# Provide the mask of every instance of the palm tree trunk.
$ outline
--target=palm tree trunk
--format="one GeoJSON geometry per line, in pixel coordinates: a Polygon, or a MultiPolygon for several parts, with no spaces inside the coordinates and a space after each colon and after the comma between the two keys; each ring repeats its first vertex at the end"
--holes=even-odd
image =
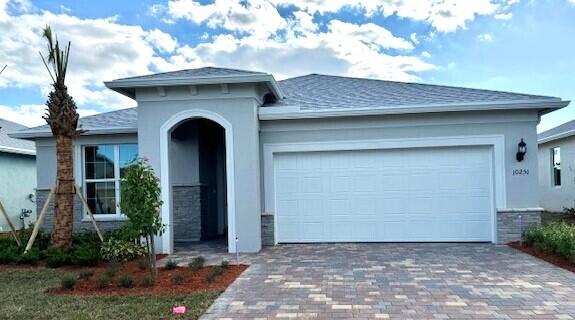
{"type": "Polygon", "coordinates": [[[52,231],[52,246],[59,248],[68,248],[72,243],[74,202],[75,192],[73,174],[73,156],[72,152],[73,148],[72,138],[67,136],[60,135],[56,137],[57,161],[57,176],[59,181],[55,196],[55,219],[52,231]]]}

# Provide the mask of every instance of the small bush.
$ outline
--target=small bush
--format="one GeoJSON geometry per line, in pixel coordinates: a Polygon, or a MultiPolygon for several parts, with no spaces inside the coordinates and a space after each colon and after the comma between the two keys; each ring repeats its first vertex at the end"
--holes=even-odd
{"type": "Polygon", "coordinates": [[[40,254],[38,250],[39,249],[33,248],[31,250],[26,253],[22,253],[17,262],[21,264],[36,265],[40,258],[40,254]]]}
{"type": "Polygon", "coordinates": [[[66,252],[62,250],[53,248],[55,249],[51,249],[47,250],[46,255],[46,263],[48,267],[53,268],[57,268],[62,266],[71,264],[71,259],[70,255],[66,252]]]}
{"type": "Polygon", "coordinates": [[[118,286],[122,288],[132,288],[133,286],[133,281],[132,277],[126,274],[119,277],[118,282],[118,286]]]}
{"type": "Polygon", "coordinates": [[[114,261],[111,261],[108,265],[108,266],[105,272],[105,276],[109,279],[113,278],[116,275],[118,267],[118,263],[114,261]]]}
{"type": "Polygon", "coordinates": [[[87,270],[89,271],[81,271],[79,274],[78,278],[81,280],[86,280],[90,278],[94,275],[94,272],[87,270]]]}
{"type": "Polygon", "coordinates": [[[172,284],[179,285],[183,283],[184,281],[185,280],[183,275],[179,273],[177,273],[173,275],[171,280],[172,282],[172,284]]]}
{"type": "Polygon", "coordinates": [[[101,288],[106,288],[109,284],[110,278],[106,276],[99,276],[96,280],[96,284],[98,288],[103,289],[101,288]]]}
{"type": "Polygon", "coordinates": [[[70,275],[65,275],[61,280],[61,287],[65,289],[73,289],[76,284],[76,279],[74,276],[70,275]]]}
{"type": "Polygon", "coordinates": [[[139,259],[138,260],[138,267],[140,270],[144,270],[149,269],[150,264],[148,259],[146,258],[141,258],[139,259]]]}
{"type": "Polygon", "coordinates": [[[130,261],[142,256],[146,254],[146,250],[143,246],[137,245],[131,241],[122,240],[111,238],[104,242],[101,246],[101,255],[104,260],[111,261],[117,261],[121,262],[130,261]]]}
{"type": "Polygon", "coordinates": [[[100,247],[89,243],[83,243],[75,246],[71,254],[71,260],[72,264],[76,265],[87,266],[96,266],[101,258],[100,251],[100,247]]]}
{"type": "Polygon", "coordinates": [[[153,276],[151,275],[147,275],[143,278],[142,282],[142,286],[145,287],[151,287],[155,284],[155,280],[153,276]]]}
{"type": "Polygon", "coordinates": [[[203,256],[199,256],[195,258],[187,265],[194,271],[196,271],[200,269],[204,266],[205,262],[205,258],[201,257],[203,256]]]}
{"type": "Polygon", "coordinates": [[[562,222],[558,222],[545,225],[541,225],[529,227],[524,233],[524,237],[528,245],[536,248],[550,254],[555,254],[575,262],[575,225],[562,222]]]}
{"type": "Polygon", "coordinates": [[[171,259],[167,261],[164,268],[167,270],[171,270],[175,269],[178,265],[176,264],[178,263],[171,259]]]}
{"type": "Polygon", "coordinates": [[[0,248],[0,264],[4,264],[17,263],[20,259],[20,253],[18,248],[15,244],[13,245],[9,245],[7,244],[0,248]]]}
{"type": "Polygon", "coordinates": [[[220,266],[214,266],[216,267],[212,267],[206,276],[206,281],[210,283],[215,281],[216,278],[222,274],[223,274],[224,270],[224,268],[220,266]]]}
{"type": "Polygon", "coordinates": [[[225,269],[226,268],[230,265],[229,261],[224,259],[223,261],[222,259],[220,266],[225,269]]]}

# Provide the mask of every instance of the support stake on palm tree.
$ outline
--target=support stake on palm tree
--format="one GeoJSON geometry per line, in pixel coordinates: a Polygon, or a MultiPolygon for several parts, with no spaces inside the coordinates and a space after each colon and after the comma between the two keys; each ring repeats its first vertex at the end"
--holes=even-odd
{"type": "Polygon", "coordinates": [[[0,75],[4,72],[7,67],[7,65],[4,65],[0,71],[0,75]]]}
{"type": "Polygon", "coordinates": [[[55,218],[52,233],[52,246],[59,248],[66,248],[72,244],[74,201],[75,188],[73,172],[73,139],[82,132],[78,128],[78,121],[79,117],[74,100],[68,93],[65,83],[70,47],[70,41],[62,50],[57,39],[53,37],[51,29],[48,25],[43,31],[43,36],[47,41],[48,56],[46,57],[40,53],[43,62],[52,80],[53,89],[49,94],[47,104],[47,113],[43,118],[48,124],[56,141],[57,169],[56,175],[55,208],[54,212],[55,218]]]}

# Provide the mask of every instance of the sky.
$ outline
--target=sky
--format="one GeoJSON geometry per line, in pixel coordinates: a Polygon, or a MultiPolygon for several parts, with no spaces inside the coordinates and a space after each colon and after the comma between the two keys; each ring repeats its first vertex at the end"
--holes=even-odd
{"type": "MultiPolygon", "coordinates": [[[[460,86],[554,96],[575,101],[575,0],[244,0],[240,1],[222,0],[121,0],[80,1],[76,0],[0,0],[0,67],[8,65],[0,77],[0,117],[30,126],[41,125],[47,95],[51,89],[49,77],[38,52],[46,52],[46,42],[41,38],[43,28],[49,24],[61,42],[72,42],[67,84],[82,116],[135,106],[135,102],[106,88],[102,82],[122,77],[206,66],[228,67],[272,73],[277,80],[310,73],[315,73],[460,86]]],[[[568,107],[543,116],[537,131],[543,131],[575,118],[575,102],[568,107]]]]}

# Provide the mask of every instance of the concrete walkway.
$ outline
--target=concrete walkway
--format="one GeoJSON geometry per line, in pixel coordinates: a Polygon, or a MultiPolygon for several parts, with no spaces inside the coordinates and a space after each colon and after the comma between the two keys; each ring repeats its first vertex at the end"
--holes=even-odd
{"type": "Polygon", "coordinates": [[[331,319],[341,318],[368,319],[575,319],[575,274],[559,268],[508,247],[489,244],[319,244],[315,245],[284,245],[266,248],[258,255],[251,257],[252,265],[213,304],[201,319],[251,319],[308,318],[331,319]]]}

